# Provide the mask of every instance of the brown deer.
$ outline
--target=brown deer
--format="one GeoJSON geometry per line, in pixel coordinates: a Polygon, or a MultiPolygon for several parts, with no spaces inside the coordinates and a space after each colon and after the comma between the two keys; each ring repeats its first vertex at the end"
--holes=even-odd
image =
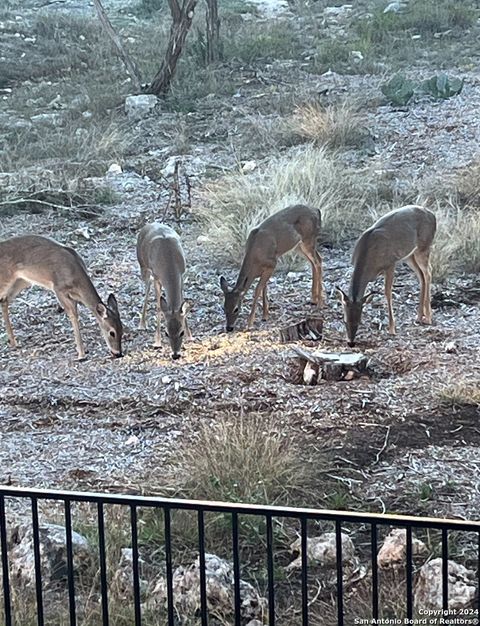
{"type": "Polygon", "coordinates": [[[321,214],[319,210],[302,205],[294,205],[274,213],[250,232],[246,244],[246,251],[236,283],[230,290],[226,279],[222,276],[219,282],[224,295],[224,309],[226,317],[226,330],[229,332],[233,330],[240,311],[241,304],[246,293],[255,279],[260,278],[255,290],[250,314],[248,320],[248,329],[253,325],[257,302],[261,294],[263,301],[263,321],[268,320],[269,306],[267,294],[267,283],[274,271],[279,257],[296,247],[312,265],[312,302],[319,307],[323,305],[322,259],[316,248],[316,243],[320,233],[321,223],[321,214]]]}
{"type": "Polygon", "coordinates": [[[389,334],[395,334],[396,330],[392,302],[392,292],[395,264],[401,261],[407,263],[416,274],[420,285],[420,298],[417,319],[420,323],[431,324],[432,316],[430,299],[431,273],[429,258],[431,247],[436,231],[436,218],[432,212],[420,206],[409,205],[392,211],[382,217],[361,235],[356,244],[352,255],[353,271],[348,295],[340,288],[336,287],[343,305],[348,344],[352,348],[355,344],[355,339],[361,319],[363,305],[372,300],[373,292],[365,295],[367,285],[383,273],[385,278],[385,294],[387,302],[389,319],[389,334]]]}
{"type": "Polygon", "coordinates": [[[141,315],[140,328],[145,330],[148,299],[152,278],[155,287],[157,306],[157,325],[154,346],[161,347],[161,313],[163,313],[166,325],[165,333],[168,338],[172,351],[172,359],[180,359],[180,352],[184,337],[191,338],[186,318],[189,308],[183,297],[183,277],[185,270],[185,259],[181,244],[180,238],[174,230],[165,224],[157,223],[151,223],[144,226],[139,233],[137,243],[137,256],[141,271],[142,278],[145,283],[145,298],[141,315]],[[165,291],[165,297],[162,293],[162,287],[165,291]]]}
{"type": "Polygon", "coordinates": [[[9,304],[22,290],[33,285],[37,285],[54,292],[61,306],[67,314],[72,324],[79,361],[85,358],[85,351],[79,327],[77,304],[81,303],[93,313],[97,321],[108,348],[114,357],[122,356],[121,342],[122,336],[122,326],[115,297],[112,293],[108,298],[106,306],[101,300],[87,273],[86,267],[80,256],[72,249],[43,236],[29,235],[14,237],[0,242],[0,301],[8,339],[11,347],[17,346],[9,315],[9,304]]]}

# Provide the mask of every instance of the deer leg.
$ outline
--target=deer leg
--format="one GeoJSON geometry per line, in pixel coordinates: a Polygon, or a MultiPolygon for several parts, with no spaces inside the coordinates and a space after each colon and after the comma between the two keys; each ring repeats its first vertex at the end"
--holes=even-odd
{"type": "Polygon", "coordinates": [[[312,269],[312,303],[316,305],[320,309],[323,305],[323,274],[322,261],[321,257],[315,248],[315,243],[312,247],[302,243],[300,246],[300,250],[305,257],[310,262],[312,269]]]}
{"type": "Polygon", "coordinates": [[[247,324],[247,328],[250,329],[254,322],[255,318],[256,308],[258,299],[263,291],[267,282],[273,273],[273,269],[264,271],[260,278],[255,290],[250,314],[248,320],[247,324]]]}
{"type": "Polygon", "coordinates": [[[161,321],[162,317],[161,308],[161,303],[160,303],[162,292],[162,286],[160,282],[156,279],[154,279],[154,284],[156,295],[156,308],[157,324],[155,336],[154,347],[162,347],[161,328],[161,321]]]}
{"type": "Polygon", "coordinates": [[[422,324],[424,317],[425,295],[426,280],[422,269],[414,252],[406,261],[409,266],[413,269],[416,275],[420,285],[420,296],[418,309],[417,316],[417,321],[422,324]]]}
{"type": "Polygon", "coordinates": [[[396,332],[395,320],[394,315],[392,303],[392,295],[394,272],[394,267],[388,269],[384,272],[385,280],[385,294],[387,302],[389,321],[389,333],[394,335],[396,332]]]}
{"type": "Polygon", "coordinates": [[[152,278],[148,277],[145,282],[145,296],[141,314],[141,317],[139,327],[142,331],[146,329],[146,316],[148,304],[148,299],[150,291],[151,285],[151,279],[152,278]]]}
{"type": "Polygon", "coordinates": [[[76,347],[79,361],[85,359],[85,349],[81,335],[78,316],[77,303],[72,299],[57,292],[55,292],[60,303],[67,315],[72,325],[73,329],[76,347]]]}
{"type": "Polygon", "coordinates": [[[186,318],[184,322],[185,326],[185,335],[187,340],[190,341],[192,340],[192,334],[188,324],[188,322],[186,318]]]}
{"type": "Polygon", "coordinates": [[[262,321],[267,321],[267,320],[269,316],[269,302],[267,292],[267,284],[265,284],[262,293],[262,321]]]}
{"type": "Polygon", "coordinates": [[[431,299],[430,295],[431,285],[431,271],[429,259],[430,252],[429,250],[424,252],[415,251],[413,258],[419,268],[423,280],[421,298],[422,315],[419,321],[428,324],[432,323],[431,299]]]}
{"type": "Polygon", "coordinates": [[[6,293],[4,298],[1,300],[2,310],[8,341],[11,348],[17,347],[17,343],[15,337],[9,314],[9,303],[24,289],[31,284],[22,279],[17,279],[9,288],[6,293]]]}
{"type": "Polygon", "coordinates": [[[9,305],[7,298],[1,301],[2,308],[2,312],[6,331],[10,347],[13,348],[17,347],[17,345],[10,319],[9,314],[8,303],[9,305]]]}

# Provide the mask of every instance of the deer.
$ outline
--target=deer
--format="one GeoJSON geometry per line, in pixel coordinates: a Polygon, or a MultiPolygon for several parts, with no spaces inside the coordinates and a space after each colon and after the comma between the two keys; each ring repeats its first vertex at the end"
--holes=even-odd
{"type": "Polygon", "coordinates": [[[65,311],[72,325],[79,362],[85,359],[85,349],[80,331],[77,306],[79,302],[90,310],[99,325],[101,333],[112,356],[117,358],[122,356],[121,340],[123,331],[115,295],[109,294],[106,305],[101,300],[88,274],[85,263],[76,251],[47,237],[36,235],[16,236],[0,242],[0,300],[5,327],[10,348],[16,348],[17,344],[9,314],[9,305],[20,292],[33,285],[52,291],[58,299],[61,309],[65,311]]]}
{"type": "Polygon", "coordinates": [[[220,286],[224,295],[224,310],[226,318],[226,331],[230,332],[234,330],[244,296],[256,278],[260,278],[255,290],[247,325],[250,330],[254,323],[258,298],[262,295],[262,320],[267,321],[269,314],[269,302],[267,294],[267,284],[275,269],[279,258],[295,248],[310,262],[312,270],[312,303],[319,308],[323,305],[324,298],[322,272],[322,259],[316,247],[321,227],[321,210],[298,204],[288,207],[273,214],[251,231],[247,239],[243,261],[235,285],[230,289],[226,278],[220,276],[220,286]]]}
{"type": "Polygon", "coordinates": [[[158,348],[162,347],[161,330],[161,314],[163,314],[166,328],[165,333],[170,344],[173,360],[179,359],[184,337],[191,338],[191,334],[187,323],[187,314],[190,306],[184,301],[183,290],[183,278],[185,271],[186,263],[179,235],[167,225],[160,223],[149,223],[140,230],[137,241],[137,257],[140,267],[141,275],[145,285],[145,297],[140,320],[140,329],[145,330],[148,301],[152,279],[154,284],[156,299],[157,326],[155,335],[154,346],[158,348]],[[164,289],[165,295],[161,294],[164,289]]]}
{"type": "Polygon", "coordinates": [[[387,304],[389,323],[388,332],[393,335],[397,333],[392,303],[392,293],[395,267],[397,263],[404,262],[416,273],[420,287],[420,298],[417,315],[417,322],[424,324],[432,324],[432,314],[430,297],[431,281],[430,253],[436,230],[436,216],[429,210],[421,206],[409,205],[392,211],[383,216],[362,234],[356,243],[352,257],[353,270],[348,296],[338,285],[336,289],[343,306],[348,346],[354,347],[357,333],[361,320],[363,306],[370,302],[375,292],[365,293],[368,284],[376,279],[380,274],[384,275],[385,284],[384,288],[387,304]]]}

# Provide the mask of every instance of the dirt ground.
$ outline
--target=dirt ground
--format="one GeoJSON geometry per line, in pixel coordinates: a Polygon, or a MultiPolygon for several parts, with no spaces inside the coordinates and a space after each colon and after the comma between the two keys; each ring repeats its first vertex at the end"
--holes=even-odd
{"type": "MultiPolygon", "coordinates": [[[[440,391],[459,382],[480,380],[479,338],[480,310],[479,301],[463,301],[460,288],[478,284],[478,277],[461,275],[433,288],[434,293],[454,292],[452,305],[435,309],[433,326],[420,326],[414,322],[419,291],[414,275],[406,268],[398,268],[395,283],[396,337],[387,335],[382,282],[373,287],[380,292],[365,312],[357,348],[369,357],[371,376],[347,382],[325,382],[311,388],[298,383],[290,346],[278,342],[278,328],[309,314],[310,271],[276,273],[271,282],[271,319],[249,331],[244,330],[248,298],[236,333],[225,334],[219,280],[221,272],[233,280],[236,267],[220,268],[197,238],[204,232],[195,218],[195,208],[179,225],[188,261],[186,297],[191,304],[190,325],[193,335],[180,361],[172,362],[168,350],[153,349],[153,299],[148,332],[137,329],[143,294],[135,253],[135,235],[144,223],[160,215],[165,202],[158,202],[159,186],[126,168],[125,174],[109,175],[101,182],[115,188],[121,201],[94,220],[80,220],[54,211],[1,218],[0,239],[23,233],[44,234],[73,247],[82,255],[101,296],[116,293],[125,330],[123,359],[110,359],[91,314],[82,311],[83,336],[89,351],[86,362],[77,363],[72,332],[66,316],[57,312],[54,295],[35,288],[21,294],[10,309],[19,347],[10,351],[2,325],[0,332],[0,482],[13,485],[154,493],[170,476],[178,448],[193,439],[200,422],[253,411],[276,416],[280,430],[329,455],[333,463],[331,479],[350,494],[346,505],[382,511],[413,512],[478,518],[480,454],[479,408],[441,405],[440,391]]],[[[461,144],[466,121],[477,117],[480,76],[471,71],[466,95],[439,105],[422,102],[396,117],[384,106],[366,113],[378,147],[373,162],[394,171],[399,182],[412,177],[412,159],[416,158],[416,176],[424,176],[427,167],[449,170],[452,160],[461,165],[478,154],[478,122],[461,144]],[[438,120],[439,137],[448,132],[453,151],[446,150],[444,141],[431,142],[431,120],[438,120]]],[[[213,121],[215,108],[209,100],[201,112],[186,119],[192,128],[192,156],[231,166],[233,159],[225,140],[201,138],[206,118],[217,132],[222,125],[237,130],[254,94],[260,99],[269,82],[280,90],[315,92],[330,81],[332,93],[344,93],[346,83],[357,86],[366,79],[328,76],[312,80],[300,71],[279,86],[277,76],[286,69],[273,64],[236,99],[242,106],[213,121]]],[[[324,310],[325,337],[316,347],[330,351],[346,351],[340,304],[335,299],[334,286],[348,284],[352,243],[322,250],[327,304],[324,310]]],[[[140,125],[141,139],[130,163],[144,160],[144,149],[166,130],[168,114],[160,112],[157,117],[140,125]]],[[[153,155],[160,161],[168,156],[163,137],[164,154],[153,155]]],[[[202,173],[195,180],[200,187],[202,173]]]]}

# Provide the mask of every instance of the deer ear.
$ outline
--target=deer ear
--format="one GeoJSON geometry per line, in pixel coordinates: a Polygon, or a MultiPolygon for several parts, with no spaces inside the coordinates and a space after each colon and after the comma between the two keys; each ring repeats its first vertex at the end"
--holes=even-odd
{"type": "Polygon", "coordinates": [[[335,287],[336,292],[337,290],[337,295],[340,301],[344,304],[349,302],[349,298],[347,295],[340,287],[336,286],[335,287]]]}
{"type": "Polygon", "coordinates": [[[107,306],[114,314],[118,315],[118,306],[116,298],[114,294],[110,294],[108,297],[107,302],[107,306]]]}
{"type": "Polygon", "coordinates": [[[96,307],[96,311],[98,315],[104,319],[106,319],[108,316],[107,308],[103,303],[99,302],[96,307]]]}
{"type": "Polygon", "coordinates": [[[227,281],[222,275],[220,278],[220,285],[222,290],[224,294],[227,294],[229,290],[227,281]]]}
{"type": "Polygon", "coordinates": [[[368,304],[372,300],[374,295],[376,295],[376,292],[372,291],[374,292],[371,292],[365,296],[363,297],[362,302],[364,304],[368,304]]]}

